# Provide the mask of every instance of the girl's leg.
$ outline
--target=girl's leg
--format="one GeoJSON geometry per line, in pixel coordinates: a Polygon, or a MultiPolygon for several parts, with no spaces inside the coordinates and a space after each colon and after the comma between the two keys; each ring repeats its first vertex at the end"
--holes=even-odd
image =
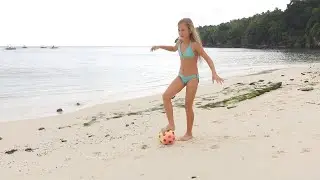
{"type": "Polygon", "coordinates": [[[192,138],[192,131],[194,119],[193,102],[194,104],[195,95],[197,91],[198,85],[198,80],[199,79],[195,78],[191,80],[190,80],[187,85],[186,88],[185,107],[187,120],[187,129],[185,135],[180,138],[179,139],[179,140],[184,141],[186,141],[192,138]]]}
{"type": "Polygon", "coordinates": [[[162,129],[162,133],[163,132],[170,129],[173,130],[175,130],[175,125],[173,115],[173,109],[171,99],[184,88],[184,84],[183,83],[179,77],[176,77],[169,86],[163,94],[162,96],[163,100],[164,107],[168,121],[168,125],[164,128],[162,129]]]}

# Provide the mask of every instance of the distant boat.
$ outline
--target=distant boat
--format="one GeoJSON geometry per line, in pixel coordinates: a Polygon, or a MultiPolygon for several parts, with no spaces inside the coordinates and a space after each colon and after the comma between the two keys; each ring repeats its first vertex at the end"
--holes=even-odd
{"type": "Polygon", "coordinates": [[[25,45],[21,48],[27,48],[25,45]]]}
{"type": "Polygon", "coordinates": [[[48,48],[46,46],[42,46],[39,48],[48,48]]]}
{"type": "Polygon", "coordinates": [[[51,49],[57,49],[59,47],[53,46],[52,45],[51,49]]]}
{"type": "Polygon", "coordinates": [[[16,50],[16,48],[11,46],[9,46],[4,49],[6,50],[16,50]]]}

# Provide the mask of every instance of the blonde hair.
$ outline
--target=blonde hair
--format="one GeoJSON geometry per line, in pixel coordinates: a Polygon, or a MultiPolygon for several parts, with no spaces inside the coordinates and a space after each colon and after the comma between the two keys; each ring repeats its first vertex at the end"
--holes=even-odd
{"type": "MultiPolygon", "coordinates": [[[[194,26],[194,25],[191,19],[189,18],[184,18],[182,19],[178,22],[178,26],[179,25],[183,23],[185,23],[187,26],[190,33],[190,40],[193,42],[198,42],[201,47],[202,45],[201,39],[199,34],[194,26]]],[[[181,39],[180,41],[179,37],[177,43],[181,43],[181,39]]],[[[199,61],[201,59],[200,55],[199,57],[199,61]]]]}

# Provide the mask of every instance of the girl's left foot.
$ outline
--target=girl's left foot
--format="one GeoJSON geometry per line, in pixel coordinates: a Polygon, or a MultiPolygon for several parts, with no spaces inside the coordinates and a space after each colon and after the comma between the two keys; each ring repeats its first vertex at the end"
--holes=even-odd
{"type": "Polygon", "coordinates": [[[188,134],[185,134],[185,135],[179,138],[178,140],[181,141],[187,141],[193,138],[193,136],[188,134]]]}

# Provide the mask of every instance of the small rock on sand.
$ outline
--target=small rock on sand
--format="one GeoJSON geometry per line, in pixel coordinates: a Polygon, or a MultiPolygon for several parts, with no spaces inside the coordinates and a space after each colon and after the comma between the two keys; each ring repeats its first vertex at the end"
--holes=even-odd
{"type": "Polygon", "coordinates": [[[147,145],[143,145],[142,144],[141,149],[147,149],[149,147],[147,145]]]}
{"type": "Polygon", "coordinates": [[[56,111],[60,113],[64,111],[60,108],[56,110],[56,111]]]}
{"type": "Polygon", "coordinates": [[[227,106],[227,109],[229,109],[237,107],[236,105],[231,105],[227,106]]]}
{"type": "Polygon", "coordinates": [[[7,154],[12,154],[17,151],[17,149],[14,149],[10,150],[4,152],[7,154]]]}
{"type": "Polygon", "coordinates": [[[304,88],[300,88],[297,90],[304,91],[310,91],[314,89],[313,87],[302,87],[304,88]]]}
{"type": "Polygon", "coordinates": [[[34,150],[31,148],[26,148],[25,151],[28,152],[32,152],[34,150]]]}
{"type": "Polygon", "coordinates": [[[42,131],[40,130],[45,130],[45,128],[43,127],[41,127],[37,130],[42,131]]]}

